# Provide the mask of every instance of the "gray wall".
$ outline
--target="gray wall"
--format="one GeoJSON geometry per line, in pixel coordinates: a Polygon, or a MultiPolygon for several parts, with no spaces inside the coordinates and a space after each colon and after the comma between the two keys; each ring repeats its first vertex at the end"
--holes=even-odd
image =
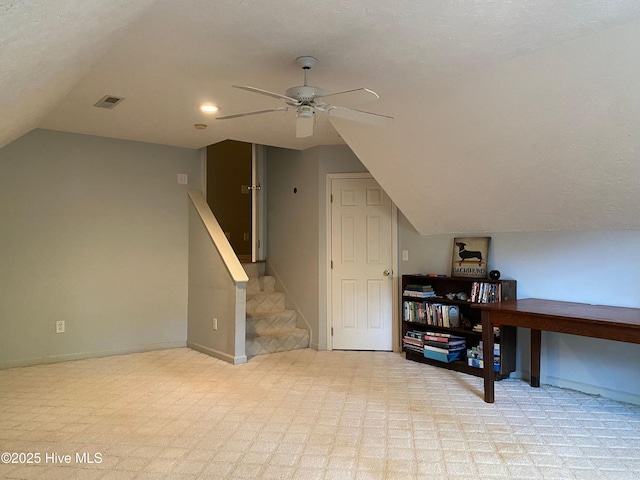
{"type": "Polygon", "coordinates": [[[267,151],[267,177],[268,181],[267,204],[268,248],[267,257],[269,265],[282,283],[293,304],[301,313],[311,328],[311,347],[321,350],[327,349],[326,326],[326,179],[327,173],[362,172],[366,170],[351,150],[344,146],[326,146],[309,149],[302,152],[271,147],[267,151]],[[297,193],[292,192],[297,187],[297,193]]]}
{"type": "Polygon", "coordinates": [[[245,363],[247,359],[245,353],[246,311],[246,287],[248,278],[229,242],[201,193],[194,190],[190,192],[191,201],[189,207],[189,249],[187,346],[234,364],[245,363]]]}
{"type": "Polygon", "coordinates": [[[316,344],[318,337],[318,236],[319,222],[318,199],[318,167],[319,157],[317,148],[307,150],[302,152],[270,147],[267,151],[267,224],[268,246],[267,257],[269,273],[275,276],[287,293],[288,299],[307,325],[311,328],[311,343],[316,344]]]}
{"type": "Polygon", "coordinates": [[[0,240],[0,367],[61,360],[182,345],[186,345],[188,230],[187,187],[201,188],[201,161],[199,151],[36,129],[0,150],[0,217],[2,221],[0,240]],[[189,185],[177,185],[176,173],[189,174],[189,185]],[[66,321],[66,334],[55,334],[56,320],[66,321]]]}
{"type": "MultiPolygon", "coordinates": [[[[517,279],[519,298],[531,297],[635,307],[640,307],[640,231],[614,231],[610,232],[546,232],[481,234],[491,237],[489,267],[501,270],[503,277],[517,279]]],[[[365,171],[362,165],[347,146],[317,148],[302,152],[274,149],[268,150],[269,198],[268,220],[270,229],[269,262],[275,261],[279,275],[307,317],[312,318],[313,348],[326,349],[326,228],[325,187],[327,173],[365,171]],[[300,186],[297,196],[292,193],[293,186],[300,186]],[[317,188],[310,186],[315,180],[317,188]]],[[[543,333],[542,383],[566,387],[640,404],[640,346],[558,334],[543,333]]],[[[399,262],[400,274],[435,272],[449,274],[453,235],[420,236],[403,215],[399,213],[399,250],[409,250],[409,262],[399,262]]],[[[518,375],[529,378],[529,331],[520,329],[519,333],[518,362],[518,375]]],[[[425,208],[425,215],[439,214],[425,208]]]]}
{"type": "MultiPolygon", "coordinates": [[[[491,237],[489,256],[489,269],[500,269],[503,279],[517,279],[518,298],[541,298],[588,303],[632,307],[640,307],[640,268],[640,231],[610,231],[606,232],[550,232],[481,234],[491,237]]],[[[541,382],[640,404],[640,345],[543,332],[541,370],[541,382]]],[[[401,273],[450,273],[453,235],[420,236],[404,217],[400,216],[400,232],[399,249],[409,250],[409,262],[400,262],[401,273]]],[[[517,375],[529,379],[529,333],[527,329],[519,329],[517,375]]]]}

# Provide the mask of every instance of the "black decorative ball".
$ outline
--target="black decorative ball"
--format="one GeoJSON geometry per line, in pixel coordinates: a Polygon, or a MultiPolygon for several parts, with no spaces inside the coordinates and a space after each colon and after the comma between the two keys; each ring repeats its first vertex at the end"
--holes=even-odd
{"type": "Polygon", "coordinates": [[[489,273],[489,275],[490,279],[494,280],[498,280],[499,279],[501,275],[500,271],[496,270],[491,270],[489,273]]]}

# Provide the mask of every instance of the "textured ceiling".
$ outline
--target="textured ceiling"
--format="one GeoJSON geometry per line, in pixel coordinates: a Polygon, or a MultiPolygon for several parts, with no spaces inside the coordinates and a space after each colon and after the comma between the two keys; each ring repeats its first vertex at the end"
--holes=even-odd
{"type": "Polygon", "coordinates": [[[421,233],[608,228],[640,228],[637,212],[628,211],[639,196],[628,177],[637,171],[638,99],[639,62],[637,52],[640,3],[635,0],[394,1],[386,2],[324,0],[218,1],[116,0],[0,1],[0,147],[36,127],[195,148],[228,138],[294,149],[347,142],[421,233]],[[309,82],[331,92],[367,86],[381,95],[379,102],[343,105],[395,116],[394,126],[381,128],[318,117],[314,137],[295,139],[295,114],[291,112],[220,121],[199,112],[198,105],[207,101],[221,106],[221,115],[279,106],[278,100],[231,88],[231,84],[247,84],[279,93],[303,81],[295,57],[308,54],[320,59],[310,73],[309,82]],[[96,109],[92,104],[107,94],[126,98],[113,110],[96,109]],[[477,210],[480,197],[485,206],[472,213],[463,206],[472,204],[477,210]],[[425,199],[436,214],[424,215],[425,199]],[[206,130],[194,130],[194,123],[208,123],[206,130]]]}

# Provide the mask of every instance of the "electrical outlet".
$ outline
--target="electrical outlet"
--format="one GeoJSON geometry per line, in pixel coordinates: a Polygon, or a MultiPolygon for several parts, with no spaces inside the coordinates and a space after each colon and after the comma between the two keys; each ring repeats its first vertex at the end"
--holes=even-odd
{"type": "Polygon", "coordinates": [[[212,326],[213,330],[217,330],[218,328],[218,320],[217,318],[213,318],[212,321],[212,326]]]}
{"type": "Polygon", "coordinates": [[[56,332],[57,334],[61,333],[65,333],[65,321],[56,321],[56,332]]]}

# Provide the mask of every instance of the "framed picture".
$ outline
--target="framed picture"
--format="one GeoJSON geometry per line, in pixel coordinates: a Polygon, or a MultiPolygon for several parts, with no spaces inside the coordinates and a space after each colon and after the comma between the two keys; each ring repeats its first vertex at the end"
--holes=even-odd
{"type": "Polygon", "coordinates": [[[453,247],[451,277],[480,278],[487,278],[487,272],[488,250],[490,237],[469,237],[465,238],[454,238],[453,247]]]}

